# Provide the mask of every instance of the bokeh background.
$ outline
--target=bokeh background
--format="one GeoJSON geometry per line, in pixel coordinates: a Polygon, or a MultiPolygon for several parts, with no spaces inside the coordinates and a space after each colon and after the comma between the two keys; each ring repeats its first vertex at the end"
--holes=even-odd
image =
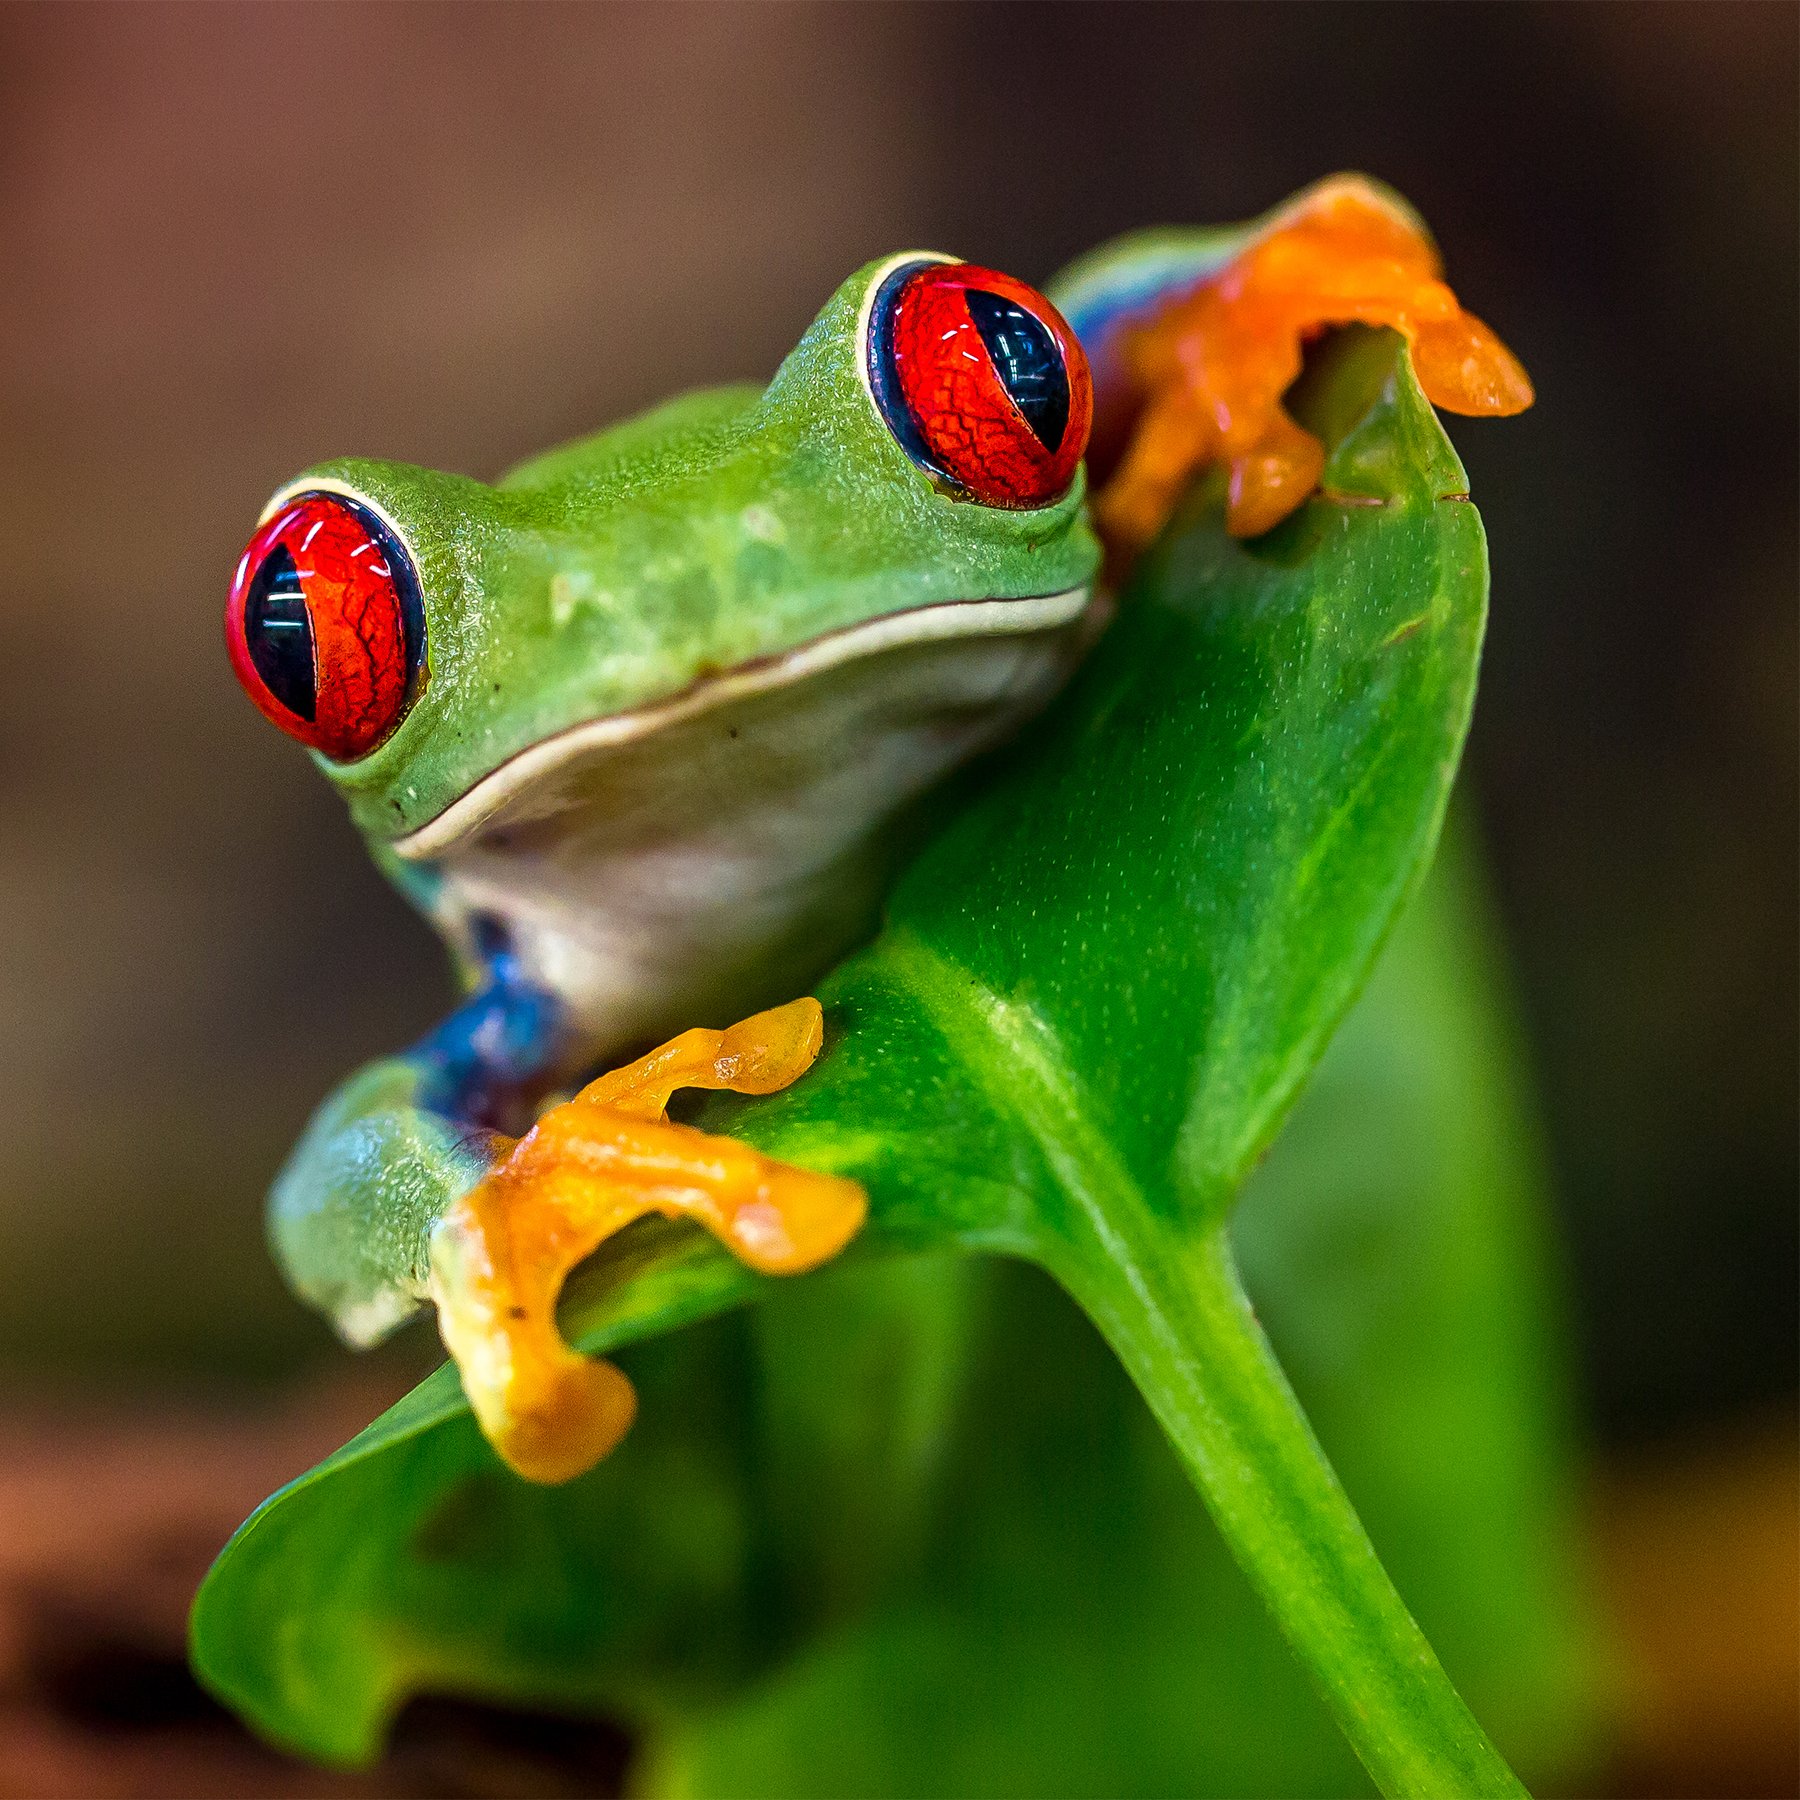
{"type": "MultiPolygon", "coordinates": [[[[1485,846],[1535,1061],[1591,1456],[1595,1551],[1645,1698],[1622,1728],[1616,1792],[1795,1792],[1796,998],[1796,8],[1781,4],[1333,6],[145,6],[0,9],[0,1540],[0,1792],[291,1792],[308,1782],[214,1718],[179,1672],[179,1612],[199,1567],[249,1505],[374,1413],[432,1357],[425,1333],[356,1368],[281,1290],[261,1247],[260,1194],[309,1109],[351,1066],[422,1031],[450,992],[435,943],[374,874],[326,785],[240,697],[224,665],[217,620],[229,571],[268,491],[315,459],[352,450],[483,474],[685,386],[767,374],[846,271],[886,249],[926,243],[1035,279],[1135,224],[1239,219],[1333,168],[1365,168],[1409,194],[1436,229],[1461,296],[1520,352],[1541,398],[1521,420],[1452,426],[1493,539],[1496,600],[1465,796],[1485,846]]],[[[591,1743],[429,1712],[370,1791],[589,1791],[591,1743]]]]}

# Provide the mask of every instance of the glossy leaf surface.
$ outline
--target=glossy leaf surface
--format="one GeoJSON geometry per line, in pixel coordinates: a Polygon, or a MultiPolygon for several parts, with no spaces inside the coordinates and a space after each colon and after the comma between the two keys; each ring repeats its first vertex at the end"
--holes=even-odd
{"type": "MultiPolygon", "coordinates": [[[[1053,1287],[1001,1263],[929,1256],[791,1283],[759,1308],[626,1352],[647,1413],[616,1457],[568,1491],[531,1490],[500,1471],[467,1420],[425,1435],[430,1457],[397,1446],[295,1491],[238,1550],[213,1600],[212,1649],[258,1723],[317,1753],[368,1750],[391,1698],[423,1686],[629,1716],[646,1732],[646,1788],[699,1793],[1345,1793],[1363,1790],[1354,1760],[1242,1578],[1116,1360],[1053,1287]]],[[[1432,878],[1243,1201],[1233,1226],[1259,1308],[1370,1529],[1459,1683],[1529,1775],[1577,1767],[1588,1731],[1584,1622],[1571,1596],[1558,1438],[1546,1391],[1532,1168],[1459,869],[1432,878]]]]}
{"type": "MultiPolygon", "coordinates": [[[[1041,1281],[998,1263],[976,1339],[967,1403],[949,1448],[936,1536],[918,1566],[849,1631],[823,1632],[763,1682],[659,1739],[655,1768],[662,1790],[693,1793],[1350,1794],[1367,1782],[1234,1565],[1115,1361],[1077,1312],[1041,1281]]],[[[1454,858],[1419,899],[1243,1201],[1233,1225],[1253,1295],[1361,1514],[1459,1684],[1529,1776],[1568,1781],[1591,1746],[1592,1645],[1570,1561],[1555,1369],[1548,1370],[1534,1165],[1465,863],[1454,858]]]]}

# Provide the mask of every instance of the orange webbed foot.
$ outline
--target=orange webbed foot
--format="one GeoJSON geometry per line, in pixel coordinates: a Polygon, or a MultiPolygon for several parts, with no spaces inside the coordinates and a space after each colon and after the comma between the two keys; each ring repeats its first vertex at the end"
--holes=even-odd
{"type": "Polygon", "coordinates": [[[633,1389],[620,1370],[572,1351],[556,1327],[555,1306],[568,1273],[606,1239],[647,1213],[696,1219],[750,1266],[767,1273],[798,1273],[836,1254],[858,1230],[866,1214],[866,1194],[856,1182],[780,1163],[744,1143],[668,1121],[665,1107],[676,1088],[699,1087],[762,1095],[786,1087],[812,1066],[823,1040],[819,1003],[804,998],[722,1030],[690,1030],[626,1068],[599,1077],[569,1101],[549,1110],[486,1179],[451,1207],[433,1233],[430,1281],[443,1337],[484,1434],[517,1473],[541,1482],[563,1482],[585,1471],[617,1445],[636,1413],[633,1389]]]}
{"type": "Polygon", "coordinates": [[[1331,325],[1360,323],[1393,327],[1408,337],[1419,385],[1433,404],[1453,412],[1499,416],[1516,413],[1533,403],[1532,384],[1518,361],[1487,326],[1463,309],[1443,279],[1437,251],[1412,215],[1375,185],[1354,176],[1319,183],[1274,217],[1235,259],[1125,335],[1123,357],[1144,403],[1130,445],[1095,504],[1096,518],[1114,556],[1128,561],[1160,531],[1196,471],[1214,461],[1228,464],[1227,529],[1236,537],[1258,536],[1295,510],[1316,486],[1325,461],[1321,444],[1286,414],[1281,397],[1300,371],[1303,344],[1331,325]]]}

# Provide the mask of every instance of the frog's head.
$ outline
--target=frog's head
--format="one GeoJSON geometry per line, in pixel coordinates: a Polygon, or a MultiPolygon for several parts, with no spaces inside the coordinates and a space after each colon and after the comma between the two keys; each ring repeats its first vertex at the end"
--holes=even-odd
{"type": "Polygon", "coordinates": [[[1013,720],[1055,686],[1042,645],[1078,640],[1100,557],[1083,508],[1082,458],[1093,408],[1083,352],[1055,308],[1026,286],[992,271],[916,252],[871,263],[839,288],[766,389],[728,388],[688,396],[519,467],[495,485],[393,463],[348,459],[322,464],[275,494],[235,576],[225,623],[235,670],[264,714],[309,746],[389,869],[441,875],[485,857],[481,905],[516,916],[516,878],[496,879],[496,856],[524,844],[539,865],[550,840],[584,836],[593,863],[594,814],[660,808],[681,811],[805,787],[789,766],[803,742],[818,785],[864,754],[871,717],[893,726],[891,697],[904,692],[911,773],[851,804],[880,812],[999,729],[970,730],[978,714],[1013,720]],[[919,669],[951,672],[928,694],[919,669]]]}
{"type": "Polygon", "coordinates": [[[496,485],[401,464],[347,458],[319,465],[275,494],[234,581],[226,631],[239,677],[266,714],[312,749],[368,836],[395,841],[485,804],[484,789],[523,756],[545,766],[585,727],[652,730],[671,702],[696,706],[750,682],[771,687],[805,679],[823,665],[929,638],[1007,630],[1065,615],[1067,606],[1001,612],[968,602],[1073,601],[1093,578],[1098,553],[1084,516],[1080,463],[1092,404],[1082,351],[1047,300],[989,271],[913,254],[868,265],[838,290],[765,391],[733,387],[691,395],[517,468],[496,485]]]}

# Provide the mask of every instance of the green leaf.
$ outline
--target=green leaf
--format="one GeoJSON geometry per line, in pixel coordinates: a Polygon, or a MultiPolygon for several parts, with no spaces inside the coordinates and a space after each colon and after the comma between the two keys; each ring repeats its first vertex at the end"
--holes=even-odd
{"type": "MultiPolygon", "coordinates": [[[[822,1631],[764,1680],[653,1740],[644,1789],[689,1794],[1343,1795],[1366,1790],[1353,1759],[1236,1569],[1113,1358],[1056,1290],[1011,1265],[987,1310],[929,1553],[850,1630],[822,1631]]],[[[1565,1791],[1593,1749],[1592,1633],[1570,1558],[1572,1517],[1545,1300],[1535,1166],[1466,857],[1454,856],[1431,878],[1245,1197],[1234,1226],[1252,1293],[1365,1520],[1452,1670],[1519,1764],[1565,1791]]]]}
{"type": "Polygon", "coordinates": [[[1577,1554],[1569,1373],[1561,1345],[1540,1158],[1496,941],[1467,841],[1455,831],[1271,1155],[1252,1177],[1232,1227],[1248,1288],[1315,1427],[1392,1573],[1450,1671],[1509,1755],[1563,1792],[1594,1751],[1597,1635],[1577,1554]]]}
{"type": "MultiPolygon", "coordinates": [[[[869,1185],[873,1213],[849,1266],[901,1249],[1005,1250],[1048,1268],[1099,1324],[1176,1446],[1236,1555],[1363,1758],[1388,1792],[1509,1791],[1510,1778],[1446,1683],[1312,1440],[1238,1286],[1223,1226],[1229,1204],[1317,1060],[1431,855],[1472,702],[1486,590],[1484,540],[1459,467],[1393,335],[1361,332],[1332,341],[1292,404],[1329,445],[1323,493],[1277,531],[1249,545],[1225,537],[1216,486],[1203,487],[1137,573],[1117,621],[1066,701],[1001,767],[896,890],[883,936],[823,988],[833,1035],[816,1071],[783,1096],[711,1106],[704,1117],[790,1159],[853,1173],[869,1185]]],[[[327,1464],[264,1506],[228,1548],[196,1603],[195,1659],[213,1685],[275,1735],[327,1755],[368,1755],[396,1696],[419,1684],[460,1683],[582,1704],[610,1681],[579,1606],[524,1635],[509,1661],[479,1617],[414,1638],[357,1607],[386,1556],[412,1565],[408,1494],[481,1459],[450,1372],[441,1373],[327,1464]],[[340,1577],[327,1518],[370,1520],[360,1578],[340,1577]]],[[[602,1262],[566,1322],[584,1349],[603,1350],[704,1316],[767,1287],[691,1236],[643,1233],[602,1262]]],[[[612,1485],[580,1483],[558,1497],[569,1510],[519,1580],[598,1581],[586,1512],[612,1485]]],[[[603,1569],[626,1613],[694,1571],[637,1564],[612,1544],[603,1569]]],[[[691,1679],[641,1643],[615,1667],[648,1718],[651,1687],[691,1679]]],[[[641,1425],[621,1456],[653,1457],[655,1400],[647,1389],[641,1425]]],[[[722,1442],[697,1457],[720,1493],[722,1442]]],[[[749,1642],[744,1601],[719,1643],[749,1642]]],[[[455,1577],[428,1607],[454,1611],[455,1577]]]]}
{"type": "MultiPolygon", "coordinates": [[[[1051,1286],[1003,1263],[938,1256],[832,1271],[775,1289],[765,1306],[629,1352],[645,1415],[620,1453],[569,1489],[531,1489],[500,1470],[465,1418],[430,1460],[391,1451],[289,1492],[209,1592],[210,1633],[265,1727],[319,1754],[327,1727],[379,1721],[379,1703],[417,1687],[611,1712],[645,1733],[637,1790],[710,1794],[1345,1794],[1361,1790],[1353,1758],[1240,1574],[1117,1362],[1051,1286]]],[[[1527,1771],[1568,1784],[1585,1748],[1592,1686],[1569,1537],[1531,1158],[1464,868],[1453,859],[1420,897],[1248,1192],[1233,1225],[1258,1305],[1368,1525],[1453,1672],[1527,1771]]]]}

